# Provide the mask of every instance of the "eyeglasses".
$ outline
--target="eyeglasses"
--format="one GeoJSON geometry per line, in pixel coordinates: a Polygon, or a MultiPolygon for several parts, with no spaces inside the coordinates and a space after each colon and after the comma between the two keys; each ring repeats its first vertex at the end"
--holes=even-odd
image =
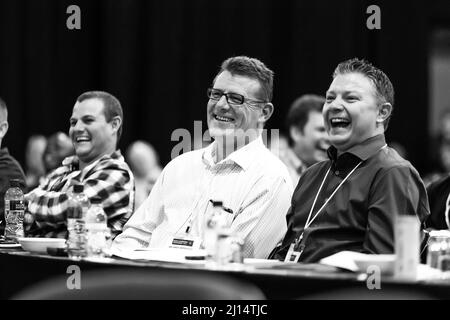
{"type": "Polygon", "coordinates": [[[259,104],[266,103],[266,101],[257,100],[249,99],[240,94],[235,93],[231,92],[227,93],[219,89],[209,88],[207,90],[207,96],[212,100],[219,101],[223,95],[224,96],[225,96],[228,104],[235,106],[240,106],[244,104],[245,103],[251,106],[255,106],[259,104]]]}

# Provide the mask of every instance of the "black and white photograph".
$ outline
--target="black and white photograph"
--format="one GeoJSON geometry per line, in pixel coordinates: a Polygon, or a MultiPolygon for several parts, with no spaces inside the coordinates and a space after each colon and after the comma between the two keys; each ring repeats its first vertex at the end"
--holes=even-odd
{"type": "Polygon", "coordinates": [[[353,0],[0,0],[0,275],[0,300],[165,300],[173,303],[150,305],[176,319],[229,318],[275,319],[285,307],[295,313],[301,300],[431,300],[450,299],[450,2],[446,0],[377,1],[353,0]]]}

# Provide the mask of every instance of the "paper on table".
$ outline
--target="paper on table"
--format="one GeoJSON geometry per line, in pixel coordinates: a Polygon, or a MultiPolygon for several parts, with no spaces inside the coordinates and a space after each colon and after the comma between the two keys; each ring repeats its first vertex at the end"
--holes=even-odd
{"type": "Polygon", "coordinates": [[[205,254],[205,250],[191,250],[175,248],[148,248],[146,249],[142,249],[131,251],[120,250],[122,251],[115,250],[113,253],[115,255],[126,259],[135,260],[141,260],[158,261],[180,263],[200,264],[204,264],[206,260],[191,260],[186,259],[186,256],[204,257],[206,253],[205,254]]]}
{"type": "Polygon", "coordinates": [[[284,262],[277,260],[261,259],[249,258],[245,258],[244,260],[244,264],[256,267],[270,267],[282,264],[284,264],[284,262]]]}
{"type": "Polygon", "coordinates": [[[355,272],[359,271],[359,269],[355,262],[355,258],[361,257],[361,256],[366,254],[350,251],[342,251],[327,257],[320,260],[320,263],[341,268],[355,272]]]}
{"type": "MultiPolygon", "coordinates": [[[[367,270],[360,270],[355,262],[355,261],[367,259],[370,255],[357,252],[343,251],[330,256],[323,259],[319,262],[322,264],[330,265],[346,269],[351,271],[358,272],[364,272],[367,270]]],[[[450,272],[445,273],[437,269],[430,268],[428,265],[423,264],[419,264],[417,272],[417,276],[415,280],[420,281],[435,280],[450,279],[450,272]]],[[[373,254],[372,257],[377,258],[373,254]]],[[[378,262],[374,262],[375,264],[378,262]]]]}

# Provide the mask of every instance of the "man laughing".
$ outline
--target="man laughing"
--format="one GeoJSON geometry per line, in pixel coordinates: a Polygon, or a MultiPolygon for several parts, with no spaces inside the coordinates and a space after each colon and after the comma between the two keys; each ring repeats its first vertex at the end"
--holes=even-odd
{"type": "Polygon", "coordinates": [[[288,231],[281,246],[275,251],[274,257],[288,261],[317,262],[323,258],[345,250],[376,254],[387,254],[394,252],[394,223],[396,215],[413,215],[422,222],[429,214],[428,202],[425,188],[419,175],[411,164],[399,156],[397,152],[386,145],[384,134],[393,110],[394,98],[394,89],[389,79],[383,72],[364,60],[352,59],[338,65],[333,75],[333,80],[326,94],[326,100],[323,110],[324,123],[332,146],[328,150],[328,160],[314,165],[304,172],[294,193],[288,219],[288,231]]]}
{"type": "Polygon", "coordinates": [[[64,159],[61,166],[53,171],[49,175],[41,185],[26,195],[29,202],[28,207],[28,220],[35,221],[28,234],[35,236],[56,237],[65,237],[67,233],[66,222],[66,213],[68,206],[68,194],[71,190],[73,185],[81,183],[84,187],[84,192],[89,198],[98,197],[102,198],[102,205],[108,217],[108,225],[114,234],[121,232],[123,226],[133,212],[134,198],[134,178],[129,168],[117,147],[122,132],[123,112],[119,101],[109,93],[100,91],[92,91],[84,93],[78,97],[71,116],[69,134],[75,149],[75,156],[64,159]]]}

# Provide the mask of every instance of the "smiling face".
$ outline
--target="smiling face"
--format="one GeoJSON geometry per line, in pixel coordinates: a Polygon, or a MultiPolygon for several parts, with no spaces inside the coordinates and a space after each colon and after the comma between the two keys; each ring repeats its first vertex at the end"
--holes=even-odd
{"type": "MultiPolygon", "coordinates": [[[[207,106],[207,118],[210,136],[216,139],[221,138],[225,138],[227,142],[233,140],[228,138],[245,135],[250,136],[257,135],[258,129],[262,128],[264,123],[271,114],[264,116],[263,108],[267,108],[267,105],[250,106],[245,103],[243,105],[235,106],[228,103],[224,95],[218,101],[210,99],[207,106]]],[[[224,71],[216,77],[213,88],[221,90],[226,93],[237,93],[249,99],[258,100],[262,100],[257,96],[261,86],[258,81],[244,76],[234,75],[227,71],[224,71]]]]}
{"type": "Polygon", "coordinates": [[[75,149],[75,153],[79,158],[81,163],[85,165],[89,164],[93,162],[104,155],[113,153],[116,149],[117,131],[117,127],[114,121],[107,122],[103,111],[104,107],[102,100],[94,98],[85,100],[81,102],[76,101],[70,121],[70,125],[69,134],[75,149]]]}
{"type": "Polygon", "coordinates": [[[329,146],[328,137],[325,128],[322,114],[318,111],[309,111],[308,120],[303,129],[303,133],[298,127],[291,127],[291,136],[294,142],[294,150],[296,154],[302,161],[308,167],[317,162],[327,159],[326,151],[329,146]]]}
{"type": "Polygon", "coordinates": [[[369,78],[360,73],[346,73],[336,75],[328,90],[326,97],[326,102],[323,109],[323,115],[325,123],[325,127],[328,133],[331,144],[335,146],[339,151],[344,152],[350,148],[376,135],[384,133],[383,119],[385,119],[385,115],[380,115],[380,107],[376,95],[376,90],[374,85],[369,78]]]}

